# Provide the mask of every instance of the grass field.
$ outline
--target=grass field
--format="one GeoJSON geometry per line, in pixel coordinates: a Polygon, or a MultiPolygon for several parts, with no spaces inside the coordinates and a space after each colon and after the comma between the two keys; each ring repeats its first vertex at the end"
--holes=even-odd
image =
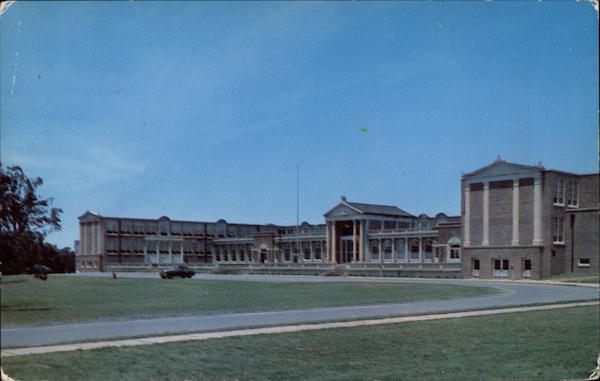
{"type": "Polygon", "coordinates": [[[558,310],[366,327],[197,341],[124,348],[117,348],[6,358],[2,360],[4,370],[13,378],[31,380],[42,379],[53,380],[268,380],[479,380],[484,379],[509,380],[552,380],[586,378],[595,366],[599,348],[599,309],[595,306],[558,310]]]}
{"type": "Polygon", "coordinates": [[[436,300],[487,295],[497,293],[497,289],[478,287],[418,284],[337,282],[309,283],[279,283],[205,280],[120,279],[80,277],[51,276],[47,282],[34,279],[30,276],[4,276],[1,285],[1,321],[3,325],[37,324],[104,319],[215,313],[278,310],[301,308],[413,301],[418,300],[436,300]]]}
{"type": "Polygon", "coordinates": [[[567,274],[562,274],[554,276],[550,279],[556,281],[576,283],[596,283],[596,284],[600,283],[600,275],[596,274],[588,273],[565,273],[567,274]]]}

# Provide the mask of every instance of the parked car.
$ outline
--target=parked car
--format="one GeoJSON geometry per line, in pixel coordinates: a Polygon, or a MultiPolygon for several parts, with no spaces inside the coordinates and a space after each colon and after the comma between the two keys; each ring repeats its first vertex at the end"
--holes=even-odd
{"type": "Polygon", "coordinates": [[[32,267],[32,272],[34,275],[34,277],[45,281],[48,279],[48,275],[51,271],[52,270],[48,267],[43,265],[35,264],[32,267]]]}
{"type": "Polygon", "coordinates": [[[178,276],[182,278],[190,278],[194,276],[195,272],[184,265],[178,265],[171,268],[161,270],[160,273],[161,278],[166,279],[170,279],[178,276]]]}

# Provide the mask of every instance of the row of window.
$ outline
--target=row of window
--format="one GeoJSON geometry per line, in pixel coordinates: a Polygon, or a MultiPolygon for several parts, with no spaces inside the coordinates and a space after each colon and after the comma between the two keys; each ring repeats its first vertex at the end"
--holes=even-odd
{"type": "MultiPolygon", "coordinates": [[[[512,270],[509,259],[492,259],[493,264],[492,273],[493,277],[501,278],[505,278],[509,276],[509,270],[512,270]]],[[[524,259],[523,261],[522,276],[525,278],[529,278],[531,274],[532,265],[532,261],[529,259],[524,259]]],[[[472,276],[479,277],[480,275],[480,259],[473,259],[471,272],[472,276]]]]}
{"type": "Polygon", "coordinates": [[[577,207],[579,204],[579,185],[577,180],[570,179],[566,180],[566,193],[565,190],[565,178],[561,177],[555,177],[553,180],[553,203],[558,206],[565,206],[565,196],[566,198],[566,205],[569,207],[577,207]]]}
{"type": "Polygon", "coordinates": [[[182,251],[185,253],[197,253],[212,252],[212,243],[203,241],[187,241],[187,240],[175,242],[165,241],[155,241],[145,240],[142,238],[137,238],[121,239],[119,244],[119,239],[108,237],[105,242],[107,253],[115,253],[119,252],[130,253],[154,253],[158,252],[163,253],[175,252],[178,253],[182,251]]]}
{"type": "Polygon", "coordinates": [[[254,225],[228,225],[224,222],[210,223],[187,223],[171,222],[166,220],[154,221],[110,220],[105,221],[107,234],[116,234],[120,233],[127,234],[150,235],[200,236],[208,235],[211,236],[249,236],[263,230],[271,228],[254,225]]]}
{"type": "Polygon", "coordinates": [[[80,264],[81,264],[81,268],[98,268],[98,261],[81,261],[80,264]]]}

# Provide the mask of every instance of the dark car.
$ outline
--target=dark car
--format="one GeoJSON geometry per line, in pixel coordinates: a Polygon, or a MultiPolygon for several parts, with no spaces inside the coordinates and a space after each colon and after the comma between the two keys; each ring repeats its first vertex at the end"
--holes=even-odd
{"type": "Polygon", "coordinates": [[[160,273],[161,278],[166,279],[170,279],[178,276],[184,278],[190,278],[194,276],[195,272],[184,265],[178,265],[171,268],[161,270],[160,273]]]}
{"type": "Polygon", "coordinates": [[[48,267],[43,265],[35,264],[32,267],[32,274],[33,272],[35,278],[38,278],[42,280],[46,280],[48,279],[48,275],[51,271],[52,270],[48,267]]]}

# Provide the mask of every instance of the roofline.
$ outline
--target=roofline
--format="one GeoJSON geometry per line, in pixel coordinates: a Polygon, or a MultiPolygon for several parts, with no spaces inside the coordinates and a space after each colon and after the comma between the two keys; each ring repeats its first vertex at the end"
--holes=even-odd
{"type": "Polygon", "coordinates": [[[324,217],[335,209],[339,206],[342,205],[344,205],[352,209],[361,214],[363,214],[365,213],[361,211],[355,207],[354,207],[350,205],[345,201],[341,200],[343,201],[341,201],[329,210],[323,214],[324,217]]]}
{"type": "Polygon", "coordinates": [[[501,159],[496,159],[495,161],[480,168],[463,174],[461,176],[461,180],[465,179],[464,178],[473,176],[482,171],[496,164],[501,162],[519,167],[523,169],[536,170],[543,171],[547,170],[543,166],[539,165],[529,165],[511,162],[501,159]]]}
{"type": "Polygon", "coordinates": [[[561,170],[553,169],[547,169],[543,171],[546,172],[555,172],[559,173],[564,174],[579,176],[598,176],[599,174],[598,172],[582,173],[570,172],[561,170]]]}
{"type": "MultiPolygon", "coordinates": [[[[412,214],[394,205],[380,204],[363,203],[359,202],[355,202],[355,204],[359,204],[372,206],[376,206],[387,207],[396,208],[407,215],[408,216],[401,216],[404,217],[417,217],[412,214]]],[[[377,215],[390,216],[399,216],[396,214],[376,213],[372,213],[362,212],[360,213],[367,214],[377,215]]]]}
{"type": "MultiPolygon", "coordinates": [[[[256,226],[278,228],[287,228],[296,227],[296,225],[284,225],[268,224],[270,223],[263,224],[241,223],[228,222],[224,219],[220,219],[216,221],[203,221],[181,220],[170,219],[167,219],[171,222],[184,223],[195,223],[212,224],[216,224],[218,221],[223,220],[227,225],[250,226],[256,226]]],[[[155,219],[149,218],[125,217],[109,216],[105,216],[95,213],[88,211],[77,218],[80,219],[88,212],[93,214],[99,218],[104,219],[133,220],[131,221],[157,222],[160,220],[160,217],[155,219]]],[[[325,224],[309,224],[312,226],[320,226],[325,224]]]]}

